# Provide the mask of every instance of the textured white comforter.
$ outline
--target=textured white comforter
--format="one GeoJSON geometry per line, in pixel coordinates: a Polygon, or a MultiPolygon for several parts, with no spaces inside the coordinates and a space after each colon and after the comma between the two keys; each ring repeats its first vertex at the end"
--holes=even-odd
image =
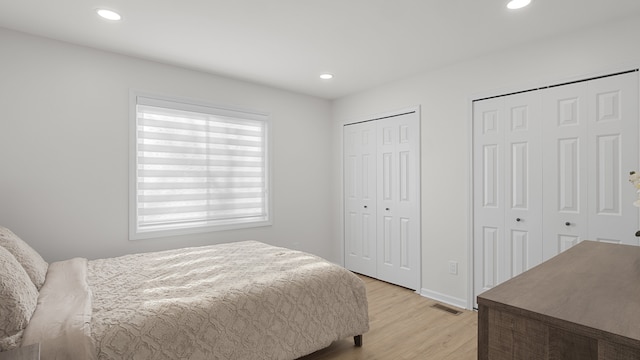
{"type": "Polygon", "coordinates": [[[327,346],[333,341],[365,333],[368,329],[368,314],[365,286],[359,278],[342,268],[312,255],[251,241],[133,255],[115,258],[89,261],[87,267],[87,279],[91,294],[91,312],[90,331],[98,359],[293,359],[327,346]]]}

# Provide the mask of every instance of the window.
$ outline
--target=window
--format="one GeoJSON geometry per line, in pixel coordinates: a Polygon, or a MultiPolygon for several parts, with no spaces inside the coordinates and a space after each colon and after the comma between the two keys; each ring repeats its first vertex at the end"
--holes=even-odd
{"type": "Polygon", "coordinates": [[[268,116],[264,114],[219,108],[199,103],[138,94],[132,92],[131,148],[130,239],[137,239],[227,229],[269,225],[269,186],[267,146],[268,116]]]}

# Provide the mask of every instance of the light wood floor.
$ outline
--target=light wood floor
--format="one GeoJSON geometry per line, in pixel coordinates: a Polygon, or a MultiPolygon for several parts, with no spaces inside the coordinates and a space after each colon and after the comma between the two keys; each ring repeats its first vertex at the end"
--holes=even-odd
{"type": "Polygon", "coordinates": [[[392,360],[431,359],[436,360],[445,359],[458,360],[477,359],[477,316],[475,312],[462,310],[458,316],[431,306],[437,303],[410,290],[367,277],[360,276],[366,282],[369,308],[370,331],[363,336],[363,346],[359,348],[354,346],[353,339],[345,339],[334,343],[329,347],[304,357],[299,360],[392,360]]]}

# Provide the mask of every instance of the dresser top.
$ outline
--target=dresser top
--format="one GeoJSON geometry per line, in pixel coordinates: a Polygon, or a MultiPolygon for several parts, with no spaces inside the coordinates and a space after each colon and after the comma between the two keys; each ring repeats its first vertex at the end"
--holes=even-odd
{"type": "Polygon", "coordinates": [[[477,304],[492,307],[501,307],[517,312],[524,312],[541,320],[559,321],[602,331],[640,341],[640,247],[588,241],[584,241],[549,260],[479,295],[477,304]]]}

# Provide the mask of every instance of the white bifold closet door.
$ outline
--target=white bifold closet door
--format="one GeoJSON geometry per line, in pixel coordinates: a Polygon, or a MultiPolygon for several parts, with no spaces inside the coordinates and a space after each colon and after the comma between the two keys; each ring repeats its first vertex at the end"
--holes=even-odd
{"type": "Polygon", "coordinates": [[[417,111],[410,112],[355,124],[345,125],[344,132],[345,258],[345,267],[356,272],[415,290],[420,288],[420,197],[419,188],[420,178],[419,163],[420,142],[419,115],[417,111]]]}
{"type": "Polygon", "coordinates": [[[506,280],[556,255],[583,240],[590,240],[637,245],[638,211],[632,204],[636,193],[627,180],[629,171],[638,171],[639,162],[638,133],[638,71],[626,73],[473,102],[473,175],[474,297],[506,280]]]}
{"type": "Polygon", "coordinates": [[[585,239],[631,245],[638,245],[638,238],[633,235],[638,229],[637,209],[633,206],[634,190],[627,180],[630,170],[638,171],[638,72],[608,77],[546,89],[543,93],[544,151],[545,166],[544,185],[544,261],[552,257],[585,239]]]}
{"type": "Polygon", "coordinates": [[[345,231],[345,267],[351,270],[369,276],[375,277],[377,273],[377,227],[376,208],[377,204],[376,159],[377,151],[375,127],[374,128],[367,122],[344,126],[344,185],[345,217],[344,221],[345,231]]]}
{"type": "Polygon", "coordinates": [[[531,92],[505,97],[499,97],[474,103],[474,249],[475,257],[474,266],[475,280],[474,287],[478,294],[540,263],[542,258],[542,180],[540,176],[542,169],[540,109],[540,98],[531,92]]]}

